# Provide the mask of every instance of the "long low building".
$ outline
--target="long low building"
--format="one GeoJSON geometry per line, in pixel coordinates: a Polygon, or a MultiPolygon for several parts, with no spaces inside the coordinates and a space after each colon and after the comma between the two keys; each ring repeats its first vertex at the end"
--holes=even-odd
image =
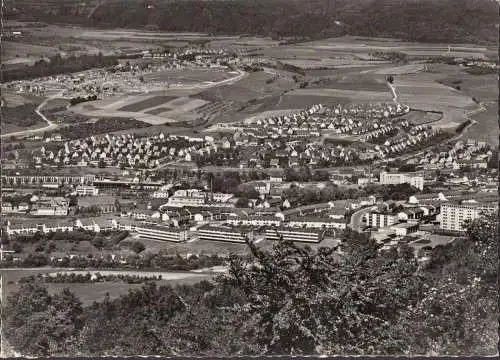
{"type": "Polygon", "coordinates": [[[324,232],[323,230],[309,229],[303,229],[281,228],[275,229],[267,229],[265,235],[266,240],[276,241],[282,239],[285,241],[300,242],[320,243],[323,240],[324,232]]]}
{"type": "Polygon", "coordinates": [[[237,225],[250,226],[280,226],[281,222],[280,218],[272,216],[260,216],[251,215],[247,216],[230,217],[225,221],[232,225],[239,226],[237,225]]]}
{"type": "MultiPolygon", "coordinates": [[[[232,242],[239,243],[245,243],[245,236],[243,232],[238,228],[229,227],[225,226],[214,226],[206,225],[198,228],[198,234],[199,240],[216,241],[232,242]]],[[[251,231],[247,233],[249,237],[252,238],[252,234],[251,231]]]]}
{"type": "Polygon", "coordinates": [[[55,232],[60,231],[67,231],[69,232],[74,231],[74,225],[70,223],[39,223],[41,224],[33,223],[22,223],[18,224],[7,225],[5,229],[7,234],[10,236],[15,235],[25,235],[34,234],[38,232],[45,233],[55,232]]]}
{"type": "Polygon", "coordinates": [[[302,227],[309,228],[313,228],[322,229],[326,228],[345,229],[346,227],[346,220],[342,219],[322,218],[316,217],[300,217],[291,219],[286,223],[282,224],[287,227],[304,228],[302,227]]]}
{"type": "Polygon", "coordinates": [[[187,231],[184,229],[164,226],[144,224],[139,224],[135,226],[135,231],[137,232],[140,239],[158,240],[162,241],[177,242],[187,241],[187,231]]]}

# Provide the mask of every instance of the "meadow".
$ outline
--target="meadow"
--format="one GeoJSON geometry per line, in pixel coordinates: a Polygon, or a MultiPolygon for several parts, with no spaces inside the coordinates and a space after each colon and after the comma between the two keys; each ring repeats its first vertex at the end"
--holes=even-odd
{"type": "MultiPolygon", "coordinates": [[[[130,290],[135,289],[140,289],[143,284],[129,284],[122,282],[104,282],[102,283],[46,283],[49,293],[54,294],[59,293],[65,288],[69,288],[82,302],[84,306],[90,305],[95,301],[102,301],[108,293],[111,300],[125,294],[130,290]]],[[[19,280],[24,277],[40,274],[57,273],[67,269],[45,269],[18,269],[0,270],[3,284],[1,288],[5,290],[4,297],[6,298],[17,291],[20,287],[19,280]]],[[[211,274],[188,272],[154,272],[162,274],[162,280],[154,281],[159,285],[172,285],[170,286],[193,284],[205,280],[211,280],[214,276],[211,274]]],[[[141,272],[130,270],[121,270],[120,273],[140,276],[141,272]]],[[[105,274],[105,270],[98,272],[105,274]]],[[[143,272],[145,275],[149,272],[143,272]]]]}

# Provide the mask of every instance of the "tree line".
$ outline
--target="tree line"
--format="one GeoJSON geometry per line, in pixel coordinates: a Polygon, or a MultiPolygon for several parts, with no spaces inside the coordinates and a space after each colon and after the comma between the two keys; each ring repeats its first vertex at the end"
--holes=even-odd
{"type": "Polygon", "coordinates": [[[468,224],[468,235],[447,245],[438,245],[431,252],[429,261],[421,263],[416,260],[410,247],[405,242],[381,255],[380,245],[366,235],[348,231],[342,234],[341,255],[333,248],[311,248],[277,240],[272,250],[258,249],[248,242],[252,256],[230,255],[228,273],[219,275],[212,282],[204,281],[193,285],[161,286],[151,283],[114,299],[107,297],[86,307],[69,289],[51,295],[44,284],[37,281],[24,284],[5,302],[3,328],[6,341],[15,349],[26,355],[44,356],[65,354],[106,355],[127,355],[134,354],[219,356],[288,354],[411,355],[467,355],[471,354],[490,355],[496,353],[498,308],[496,283],[497,269],[497,220],[495,214],[468,224]]]}
{"type": "Polygon", "coordinates": [[[69,284],[76,283],[80,284],[87,283],[110,282],[123,282],[129,284],[139,284],[162,280],[162,275],[139,275],[117,274],[108,275],[97,273],[93,276],[90,272],[85,274],[70,272],[72,273],[57,273],[53,276],[40,274],[23,277],[19,280],[19,283],[28,283],[37,281],[41,281],[47,283],[58,283],[69,284]]]}

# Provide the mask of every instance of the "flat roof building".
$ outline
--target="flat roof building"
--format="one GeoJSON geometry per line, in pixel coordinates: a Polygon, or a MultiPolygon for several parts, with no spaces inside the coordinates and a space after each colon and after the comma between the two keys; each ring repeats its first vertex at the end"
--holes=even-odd
{"type": "Polygon", "coordinates": [[[320,243],[323,239],[324,230],[308,229],[279,228],[275,229],[267,229],[265,235],[266,240],[276,241],[282,239],[285,241],[299,242],[320,243]]]}
{"type": "Polygon", "coordinates": [[[424,177],[420,175],[408,173],[389,173],[384,171],[380,173],[380,184],[387,185],[393,185],[407,183],[416,188],[422,191],[424,186],[424,177]]]}
{"type": "Polygon", "coordinates": [[[483,213],[489,213],[498,211],[498,203],[473,203],[461,204],[443,203],[441,206],[441,222],[440,226],[442,229],[454,231],[463,231],[465,230],[463,226],[466,220],[475,220],[483,213]]]}
{"type": "MultiPolygon", "coordinates": [[[[238,228],[229,227],[225,226],[216,226],[204,225],[198,229],[198,234],[199,240],[216,241],[232,242],[241,243],[245,243],[245,234],[238,228]]],[[[248,233],[249,238],[253,237],[251,230],[248,233]]]]}
{"type": "Polygon", "coordinates": [[[187,231],[183,229],[179,228],[148,224],[137,224],[135,227],[135,231],[137,232],[140,239],[158,240],[162,241],[177,242],[187,241],[187,231]]]}

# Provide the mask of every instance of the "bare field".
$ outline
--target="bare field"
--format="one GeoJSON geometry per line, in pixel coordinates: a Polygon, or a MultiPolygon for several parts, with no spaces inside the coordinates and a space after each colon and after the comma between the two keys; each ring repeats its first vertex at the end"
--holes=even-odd
{"type": "Polygon", "coordinates": [[[5,61],[20,59],[26,60],[25,62],[34,62],[38,60],[42,57],[49,57],[54,55],[58,53],[58,49],[55,47],[46,46],[30,44],[20,42],[6,41],[2,41],[2,63],[5,61]]]}
{"type": "Polygon", "coordinates": [[[27,94],[21,94],[10,90],[6,90],[2,89],[1,94],[2,107],[14,107],[32,103],[36,104],[40,104],[43,100],[43,98],[35,95],[27,94]]]}
{"type": "Polygon", "coordinates": [[[370,61],[351,59],[342,59],[323,58],[319,59],[280,59],[281,62],[295,66],[304,69],[315,69],[321,67],[343,67],[347,68],[358,67],[373,67],[389,63],[384,61],[370,61]]]}
{"type": "Polygon", "coordinates": [[[465,135],[466,138],[476,139],[479,140],[486,141],[498,147],[499,141],[499,132],[498,109],[498,104],[493,104],[486,107],[486,111],[481,112],[474,115],[470,117],[478,122],[470,128],[465,135]]]}
{"type": "Polygon", "coordinates": [[[174,70],[170,70],[162,71],[146,74],[144,76],[144,81],[164,81],[170,83],[181,83],[186,84],[186,83],[215,82],[224,80],[233,76],[225,71],[216,70],[192,69],[176,69],[174,70]]]}
{"type": "Polygon", "coordinates": [[[153,115],[158,115],[164,112],[171,110],[172,109],[164,106],[161,107],[158,107],[151,110],[148,110],[144,111],[145,113],[153,115]]]}
{"type": "Polygon", "coordinates": [[[119,109],[121,111],[136,112],[155,107],[163,104],[175,99],[175,97],[171,96],[153,96],[141,101],[136,102],[125,106],[119,109]]]}

